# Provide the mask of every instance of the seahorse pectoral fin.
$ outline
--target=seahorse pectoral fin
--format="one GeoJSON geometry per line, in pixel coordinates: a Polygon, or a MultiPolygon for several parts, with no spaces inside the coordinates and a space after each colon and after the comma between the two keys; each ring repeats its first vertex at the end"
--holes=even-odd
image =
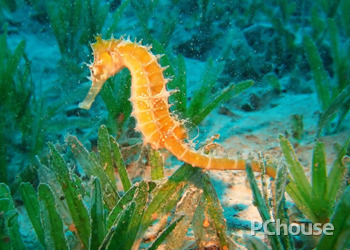
{"type": "Polygon", "coordinates": [[[90,109],[91,106],[95,99],[97,95],[101,89],[105,81],[106,80],[102,80],[98,81],[94,81],[93,80],[92,85],[87,95],[83,101],[78,105],[80,109],[81,108],[86,109],[86,110],[90,109]]]}

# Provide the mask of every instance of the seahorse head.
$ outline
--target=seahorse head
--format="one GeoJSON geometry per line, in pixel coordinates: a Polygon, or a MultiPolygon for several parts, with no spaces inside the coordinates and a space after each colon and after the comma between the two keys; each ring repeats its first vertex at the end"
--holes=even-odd
{"type": "Polygon", "coordinates": [[[121,40],[112,39],[108,40],[104,40],[98,35],[96,43],[91,45],[93,51],[94,61],[93,63],[88,65],[91,74],[89,78],[92,83],[91,87],[84,101],[79,104],[79,108],[89,109],[94,101],[97,94],[98,94],[106,80],[120,71],[124,66],[120,56],[119,56],[117,47],[121,40]]]}

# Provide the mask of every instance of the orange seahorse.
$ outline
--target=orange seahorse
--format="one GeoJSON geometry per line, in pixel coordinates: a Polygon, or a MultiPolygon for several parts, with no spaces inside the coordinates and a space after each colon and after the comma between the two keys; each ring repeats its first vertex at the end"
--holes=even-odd
{"type": "MultiPolygon", "coordinates": [[[[164,78],[163,72],[166,68],[162,68],[158,62],[158,56],[153,55],[150,50],[152,46],[144,46],[139,43],[132,42],[128,39],[116,39],[104,40],[100,37],[97,37],[97,42],[92,45],[94,60],[93,65],[88,65],[90,69],[92,85],[84,101],[79,104],[79,108],[89,109],[95,98],[106,80],[116,74],[125,67],[129,69],[132,77],[131,94],[130,100],[133,106],[133,110],[132,114],[135,118],[137,122],[136,129],[140,131],[144,138],[144,143],[149,143],[153,149],[158,149],[165,148],[173,154],[179,160],[204,169],[213,170],[244,170],[246,165],[244,160],[240,159],[218,158],[203,154],[197,151],[184,141],[187,137],[187,132],[181,121],[179,121],[170,113],[168,99],[170,93],[165,86],[169,79],[164,78]]],[[[274,178],[276,174],[274,169],[267,167],[267,174],[274,178]]],[[[254,171],[260,171],[258,162],[252,162],[252,167],[254,171]]]]}

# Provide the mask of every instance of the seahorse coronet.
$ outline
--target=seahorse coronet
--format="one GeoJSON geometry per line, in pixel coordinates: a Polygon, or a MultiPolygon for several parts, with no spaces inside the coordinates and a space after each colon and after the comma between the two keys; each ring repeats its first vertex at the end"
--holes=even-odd
{"type": "MultiPolygon", "coordinates": [[[[177,115],[170,112],[169,98],[171,94],[180,90],[168,90],[166,86],[172,78],[164,78],[164,72],[169,66],[162,67],[158,60],[164,55],[154,55],[151,51],[152,45],[142,45],[142,40],[131,42],[130,37],[124,40],[124,35],[119,39],[112,38],[108,40],[104,40],[99,34],[95,43],[91,44],[94,60],[92,64],[87,64],[90,70],[90,78],[92,85],[85,99],[79,105],[80,108],[89,109],[94,101],[96,96],[101,89],[104,83],[108,78],[112,77],[125,67],[129,69],[132,77],[131,94],[129,100],[132,104],[133,110],[131,114],[137,122],[135,128],[138,131],[143,135],[144,144],[148,144],[155,149],[160,149],[164,148],[171,152],[178,159],[194,166],[209,170],[241,170],[245,169],[245,160],[239,159],[219,158],[204,154],[194,149],[184,140],[188,138],[188,132],[184,125],[187,120],[180,120],[177,115]]],[[[259,166],[257,162],[252,162],[253,170],[259,172],[259,166]]],[[[268,169],[267,174],[275,178],[275,169],[268,169]]]]}

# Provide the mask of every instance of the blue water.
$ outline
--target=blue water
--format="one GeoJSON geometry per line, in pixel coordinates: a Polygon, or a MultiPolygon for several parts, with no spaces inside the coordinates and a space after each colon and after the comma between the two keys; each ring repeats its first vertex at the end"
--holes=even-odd
{"type": "MultiPolygon", "coordinates": [[[[194,146],[198,148],[208,139],[216,133],[220,134],[218,154],[222,156],[263,152],[280,160],[282,155],[279,149],[278,135],[283,134],[299,149],[300,157],[306,166],[310,166],[313,143],[317,138],[325,143],[330,163],[336,154],[332,144],[343,144],[350,135],[349,117],[350,101],[350,45],[350,4],[348,0],[334,1],[255,1],[194,1],[160,0],[104,1],[32,0],[22,1],[8,0],[0,3],[0,26],[1,44],[0,81],[1,169],[0,182],[8,183],[17,198],[16,186],[20,181],[18,175],[25,170],[21,178],[37,186],[42,180],[33,168],[37,168],[39,163],[49,164],[47,141],[57,144],[74,171],[78,172],[71,153],[68,148],[65,139],[68,134],[75,135],[89,150],[96,151],[98,130],[102,123],[106,125],[122,147],[126,163],[132,165],[137,161],[144,167],[147,163],[142,150],[142,135],[134,131],[135,121],[130,115],[128,72],[124,70],[121,75],[108,82],[89,111],[79,109],[78,105],[84,98],[90,86],[88,63],[94,61],[90,44],[95,42],[95,36],[100,35],[105,39],[123,37],[140,42],[144,45],[153,45],[152,52],[156,54],[166,54],[160,60],[161,66],[171,65],[165,72],[166,78],[185,79],[187,108],[202,86],[211,85],[203,95],[204,101],[197,113],[232,84],[251,80],[254,84],[237,95],[232,91],[197,127],[183,110],[178,110],[177,99],[170,99],[175,105],[171,109],[179,118],[184,119],[194,146]],[[108,99],[108,89],[115,100],[108,99]]],[[[212,176],[220,199],[227,200],[226,178],[212,176]]],[[[241,209],[245,210],[247,203],[237,204],[238,209],[225,208],[231,230],[238,222],[231,216],[241,209]]],[[[166,166],[171,173],[181,163],[169,156],[166,161],[166,166]]],[[[133,181],[151,177],[134,167],[133,181]]],[[[25,244],[38,246],[37,240],[28,239],[25,244]]],[[[239,223],[246,224],[247,220],[243,219],[239,223]]]]}

